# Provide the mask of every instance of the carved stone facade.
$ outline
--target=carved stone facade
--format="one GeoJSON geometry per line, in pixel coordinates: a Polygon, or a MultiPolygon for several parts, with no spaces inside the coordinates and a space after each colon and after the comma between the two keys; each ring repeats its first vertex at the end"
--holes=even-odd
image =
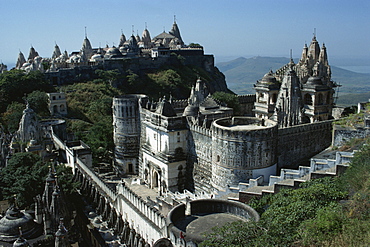
{"type": "Polygon", "coordinates": [[[331,69],[329,64],[325,45],[323,43],[321,50],[318,42],[314,36],[309,46],[305,45],[302,54],[300,61],[296,64],[292,61],[275,72],[270,71],[259,81],[254,85],[256,92],[255,115],[256,117],[273,119],[279,123],[279,127],[287,127],[305,123],[311,123],[331,119],[332,115],[334,89],[337,85],[331,79],[331,69]]]}

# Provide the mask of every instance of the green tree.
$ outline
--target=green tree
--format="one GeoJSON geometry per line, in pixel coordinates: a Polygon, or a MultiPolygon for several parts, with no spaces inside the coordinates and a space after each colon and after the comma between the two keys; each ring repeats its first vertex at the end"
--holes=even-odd
{"type": "Polygon", "coordinates": [[[140,77],[131,70],[129,70],[128,69],[126,78],[130,87],[134,87],[140,82],[139,78],[140,77]]]}
{"type": "Polygon", "coordinates": [[[110,162],[110,152],[112,152],[114,148],[113,135],[112,116],[107,116],[99,121],[95,123],[88,131],[86,135],[82,138],[90,147],[93,153],[94,159],[94,163],[99,162],[110,162]]]}
{"type": "MultiPolygon", "coordinates": [[[[34,201],[34,197],[43,193],[45,183],[45,179],[49,171],[51,164],[42,162],[40,157],[32,153],[25,152],[23,153],[16,153],[10,158],[6,167],[0,170],[0,192],[1,197],[0,200],[11,200],[16,194],[19,207],[24,208],[30,206],[34,201]]],[[[59,186],[67,196],[73,193],[79,184],[73,181],[73,176],[71,168],[67,167],[63,164],[59,164],[55,166],[59,186]]]]}
{"type": "Polygon", "coordinates": [[[11,70],[0,74],[0,112],[5,112],[7,105],[14,101],[21,103],[24,102],[23,98],[25,94],[29,94],[34,91],[37,90],[48,92],[52,90],[50,83],[46,81],[44,75],[39,71],[30,71],[28,74],[21,70],[11,70]]]}
{"type": "Polygon", "coordinates": [[[89,114],[91,113],[90,107],[95,108],[90,105],[97,103],[92,103],[98,101],[97,105],[102,102],[104,103],[104,106],[107,106],[107,100],[109,97],[112,101],[112,97],[123,94],[121,91],[107,84],[101,83],[88,82],[86,83],[78,83],[62,87],[62,91],[67,92],[66,94],[68,101],[68,116],[82,120],[90,122],[96,121],[90,118],[89,114]]]}
{"type": "Polygon", "coordinates": [[[194,48],[203,48],[203,46],[202,46],[198,43],[191,43],[190,42],[189,47],[194,48]]]}
{"type": "Polygon", "coordinates": [[[320,208],[317,212],[315,217],[304,221],[300,224],[298,232],[302,243],[306,245],[313,245],[317,246],[324,242],[328,240],[333,236],[341,233],[346,219],[342,207],[338,203],[334,201],[327,206],[320,208]]]}
{"type": "Polygon", "coordinates": [[[92,122],[97,122],[101,121],[101,119],[112,115],[112,97],[104,96],[101,98],[91,102],[87,112],[87,115],[92,122]]]}
{"type": "Polygon", "coordinates": [[[27,153],[16,153],[10,158],[6,167],[0,170],[0,187],[2,191],[3,199],[11,199],[15,195],[17,195],[17,199],[20,207],[28,206],[33,203],[33,198],[38,194],[42,193],[44,186],[44,179],[47,173],[48,169],[46,165],[42,163],[40,157],[34,154],[26,152],[27,153]]]}
{"type": "Polygon", "coordinates": [[[45,116],[50,116],[50,112],[48,106],[48,97],[46,93],[38,90],[36,90],[27,95],[27,100],[30,106],[30,108],[34,110],[38,115],[45,116]]]}
{"type": "Polygon", "coordinates": [[[55,167],[58,183],[58,184],[63,192],[66,196],[67,197],[75,193],[76,193],[76,189],[80,188],[80,183],[73,180],[73,177],[72,168],[62,163],[58,163],[55,167]]]}
{"type": "Polygon", "coordinates": [[[255,246],[263,246],[263,243],[260,242],[266,234],[266,229],[261,228],[256,222],[251,221],[247,222],[241,221],[234,222],[228,223],[221,227],[216,227],[212,228],[212,232],[207,234],[207,239],[198,245],[201,247],[215,246],[220,247],[232,247],[255,246]]]}
{"type": "Polygon", "coordinates": [[[22,117],[23,111],[25,109],[25,105],[17,102],[12,102],[12,103],[8,105],[6,112],[5,111],[2,115],[2,122],[6,129],[9,133],[13,133],[18,130],[19,124],[20,121],[22,117]]]}
{"type": "Polygon", "coordinates": [[[234,110],[234,114],[238,114],[240,111],[240,106],[239,101],[237,95],[220,91],[213,93],[212,97],[219,101],[219,102],[224,103],[229,107],[233,108],[234,110]]]}
{"type": "Polygon", "coordinates": [[[100,79],[101,79],[107,84],[111,86],[116,86],[118,79],[121,77],[119,72],[118,69],[112,70],[103,70],[99,69],[95,71],[95,74],[97,74],[99,78],[100,79]]]}

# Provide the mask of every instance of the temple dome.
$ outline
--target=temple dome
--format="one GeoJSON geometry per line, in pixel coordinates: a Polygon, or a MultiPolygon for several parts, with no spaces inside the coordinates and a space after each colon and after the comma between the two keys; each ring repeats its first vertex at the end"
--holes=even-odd
{"type": "Polygon", "coordinates": [[[310,76],[312,77],[309,77],[306,84],[309,85],[321,85],[323,84],[321,79],[320,77],[316,77],[310,76]]]}
{"type": "Polygon", "coordinates": [[[269,84],[276,84],[277,82],[277,81],[274,75],[272,70],[271,70],[267,73],[266,73],[260,82],[260,83],[269,84]]]}
{"type": "Polygon", "coordinates": [[[21,212],[17,207],[13,206],[7,210],[5,217],[0,219],[0,241],[10,242],[14,241],[18,238],[19,234],[19,227],[22,227],[23,236],[28,239],[36,238],[42,234],[42,230],[41,226],[34,222],[32,217],[29,213],[21,212]]]}
{"type": "Polygon", "coordinates": [[[90,59],[90,61],[102,61],[104,58],[102,54],[94,54],[90,59]]]}
{"type": "Polygon", "coordinates": [[[115,47],[112,47],[108,49],[105,55],[105,58],[119,58],[123,56],[119,49],[115,47]]]}

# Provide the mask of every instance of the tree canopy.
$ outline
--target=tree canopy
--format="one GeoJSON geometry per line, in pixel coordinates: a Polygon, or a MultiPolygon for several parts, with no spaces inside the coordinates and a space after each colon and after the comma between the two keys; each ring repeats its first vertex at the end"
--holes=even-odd
{"type": "MultiPolygon", "coordinates": [[[[8,160],[8,165],[0,170],[0,200],[11,200],[16,194],[18,203],[21,208],[30,206],[34,201],[34,197],[39,194],[42,194],[45,186],[45,179],[52,164],[43,162],[40,157],[32,153],[25,152],[23,153],[16,153],[8,160]]],[[[72,181],[72,171],[70,167],[67,167],[63,164],[57,164],[55,167],[59,185],[65,194],[70,194],[77,188],[78,184],[72,181]]]]}
{"type": "Polygon", "coordinates": [[[31,71],[27,73],[21,70],[11,70],[0,74],[0,112],[4,112],[9,104],[15,101],[15,102],[24,103],[24,96],[29,94],[36,90],[47,92],[53,90],[49,82],[46,81],[43,74],[39,71],[31,71]]]}

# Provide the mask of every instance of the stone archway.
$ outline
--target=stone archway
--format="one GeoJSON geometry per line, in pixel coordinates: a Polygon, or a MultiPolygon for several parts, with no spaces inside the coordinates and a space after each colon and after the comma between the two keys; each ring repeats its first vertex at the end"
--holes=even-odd
{"type": "Polygon", "coordinates": [[[59,106],[55,105],[53,107],[53,114],[59,113],[58,112],[58,107],[59,106]]]}

